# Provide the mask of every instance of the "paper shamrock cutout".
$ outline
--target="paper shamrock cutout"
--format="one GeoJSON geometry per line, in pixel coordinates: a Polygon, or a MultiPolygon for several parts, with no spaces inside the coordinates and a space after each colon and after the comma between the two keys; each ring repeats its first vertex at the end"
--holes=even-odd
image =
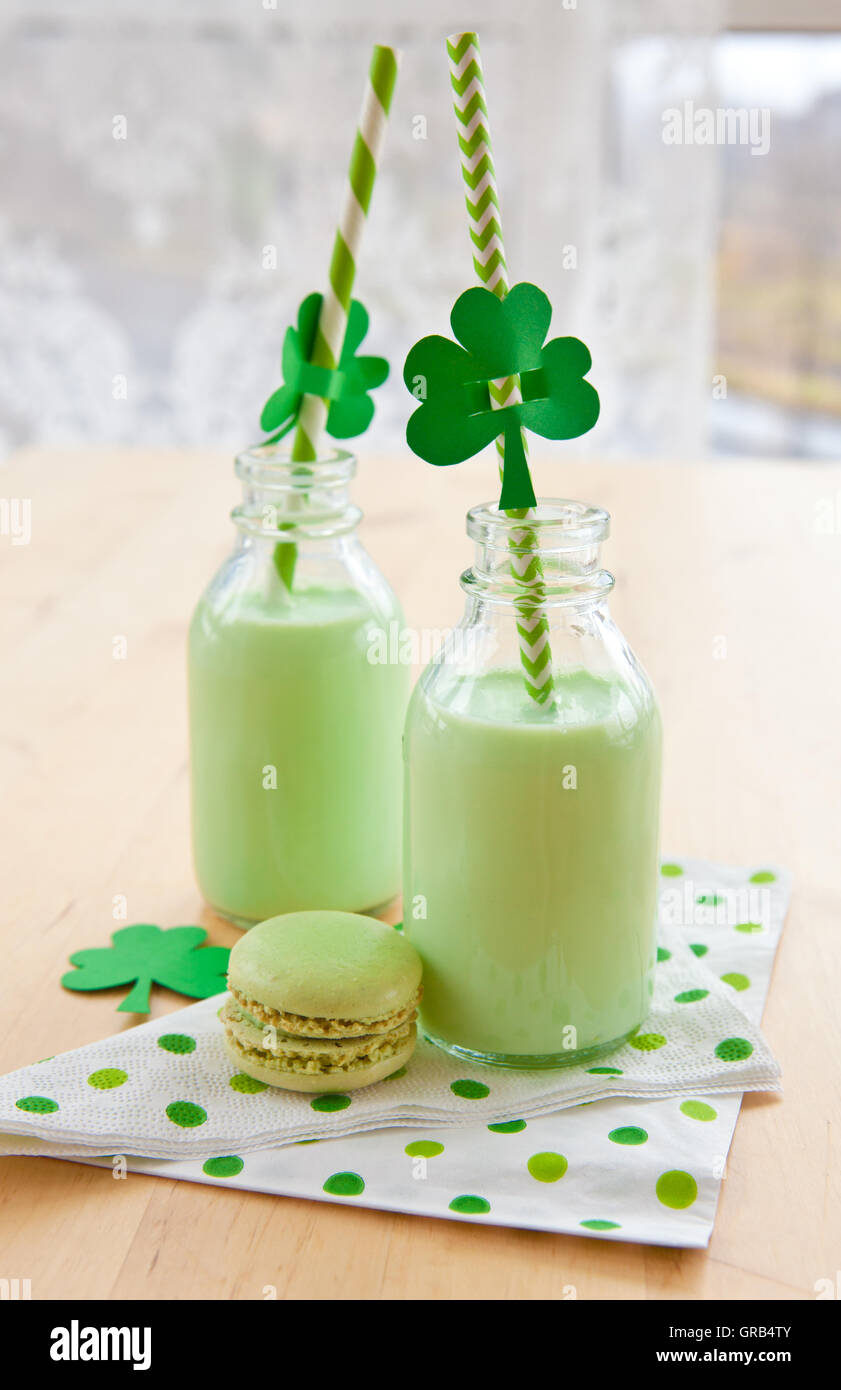
{"type": "Polygon", "coordinates": [[[548,297],[536,285],[525,282],[516,284],[502,300],[484,287],[470,288],[456,300],[451,313],[451,325],[458,343],[436,334],[422,339],[411,348],[404,366],[404,383],[421,404],[408,421],[407,442],[415,454],[436,465],[451,465],[467,459],[502,434],[506,443],[500,510],[513,510],[537,505],[521,436],[522,426],[550,439],[570,439],[591,430],[599,415],[599,399],[595,388],[583,378],[592,364],[586,345],[575,337],[556,338],[544,343],[553,312],[548,297]],[[523,402],[492,410],[489,382],[518,374],[523,402]]]}
{"type": "Polygon", "coordinates": [[[374,413],[374,404],[368,393],[386,380],[389,369],[387,361],[380,357],[355,355],[368,330],[369,318],[363,305],[357,299],[351,302],[338,368],[320,367],[311,362],[323,297],[319,294],[311,294],[302,301],[298,311],[297,328],[288,327],[282,350],[283,385],[266,402],[261,415],[261,427],[272,434],[264,443],[274,443],[291,430],[296,421],[304,395],[314,395],[329,401],[326,429],[333,438],[344,439],[359,435],[368,428],[374,413]]]}
{"type": "Polygon", "coordinates": [[[148,1013],[151,985],[156,983],[176,992],[197,998],[205,998],[225,990],[229,949],[219,946],[209,946],[199,950],[208,933],[199,926],[180,926],[164,930],[152,924],[135,924],[112,934],[112,946],[77,951],[68,958],[76,969],[62,976],[61,985],[73,991],[92,991],[133,983],[133,988],[118,1007],[118,1011],[148,1013]]]}

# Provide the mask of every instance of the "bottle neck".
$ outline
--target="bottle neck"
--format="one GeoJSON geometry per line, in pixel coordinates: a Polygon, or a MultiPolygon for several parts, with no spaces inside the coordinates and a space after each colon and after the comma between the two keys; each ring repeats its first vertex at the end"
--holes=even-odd
{"type": "Polygon", "coordinates": [[[520,612],[528,608],[581,607],[604,603],[613,586],[613,576],[599,566],[601,542],[609,533],[609,514],[601,508],[570,500],[545,499],[527,513],[502,513],[495,504],[482,504],[467,513],[467,531],[475,545],[474,565],[461,576],[462,589],[475,601],[501,607],[512,606],[520,612]]]}
{"type": "Polygon", "coordinates": [[[321,541],[346,535],[355,530],[363,514],[349,499],[349,488],[356,469],[356,457],[342,450],[324,451],[314,460],[302,461],[291,459],[289,448],[269,445],[255,447],[236,456],[235,471],[243,485],[243,501],[232,513],[232,518],[242,534],[253,538],[276,539],[278,531],[295,533],[295,539],[321,541]]]}

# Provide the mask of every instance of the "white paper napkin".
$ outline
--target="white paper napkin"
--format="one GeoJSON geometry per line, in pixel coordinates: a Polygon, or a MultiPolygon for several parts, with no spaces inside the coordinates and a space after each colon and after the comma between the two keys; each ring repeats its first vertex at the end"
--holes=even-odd
{"type": "MultiPolygon", "coordinates": [[[[660,897],[661,949],[650,1016],[632,1041],[591,1066],[539,1072],[519,1072],[466,1064],[423,1041],[402,1076],[340,1097],[314,1097],[265,1087],[238,1073],[223,1050],[217,1013],[224,996],[200,1002],[173,1014],[0,1078],[0,1153],[90,1157],[105,1153],[169,1160],[235,1157],[306,1140],[335,1138],[394,1126],[421,1125],[441,1131],[478,1125],[487,1146],[488,1125],[535,1118],[608,1097],[658,1099],[779,1089],[779,1070],[758,1029],[758,1012],[744,1009],[749,995],[758,996],[755,962],[764,956],[757,943],[777,941],[787,901],[788,876],[782,871],[729,870],[696,861],[664,866],[660,897]]],[[[652,1140],[647,1125],[614,1125],[613,1129],[641,1129],[647,1138],[627,1134],[611,1140],[614,1150],[642,1147],[652,1140]]],[[[766,950],[765,986],[774,952],[766,950]]],[[[579,1133],[587,1127],[576,1114],[579,1133]]],[[[696,1129],[710,1121],[694,1118],[696,1129]]]]}
{"type": "MultiPolygon", "coordinates": [[[[128,1170],[197,1182],[471,1222],[510,1225],[595,1238],[701,1248],[709,1242],[741,1096],[697,1093],[661,1100],[606,1099],[526,1121],[520,1118],[501,1129],[475,1123],[462,1128],[388,1128],[314,1143],[268,1148],[243,1155],[224,1151],[205,1161],[128,1158],[128,1170]]],[[[728,979],[747,1018],[756,1025],[760,1019],[789,895],[790,875],[772,865],[738,870],[685,859],[669,866],[662,885],[661,920],[676,928],[716,977],[728,979]],[[708,899],[729,895],[729,904],[711,904],[708,899]]]]}

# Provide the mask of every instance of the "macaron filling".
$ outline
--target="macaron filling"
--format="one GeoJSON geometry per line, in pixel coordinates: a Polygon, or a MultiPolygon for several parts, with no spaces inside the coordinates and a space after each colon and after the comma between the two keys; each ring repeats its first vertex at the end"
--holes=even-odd
{"type": "Polygon", "coordinates": [[[236,998],[230,998],[220,1011],[228,1045],[239,1059],[256,1063],[279,1071],[310,1075],[348,1073],[371,1067],[401,1054],[414,1039],[416,1026],[411,1019],[405,1019],[390,1031],[343,1038],[309,1037],[290,1033],[274,1025],[259,1022],[250,1011],[243,1010],[236,998]]]}
{"type": "Polygon", "coordinates": [[[230,986],[233,999],[239,1007],[240,1013],[260,1028],[273,1027],[280,1032],[295,1036],[314,1038],[338,1038],[361,1037],[376,1033],[389,1033],[397,1026],[413,1019],[422,995],[422,987],[418,988],[408,1004],[388,1014],[377,1017],[346,1019],[309,1017],[270,1008],[252,999],[230,986]]]}

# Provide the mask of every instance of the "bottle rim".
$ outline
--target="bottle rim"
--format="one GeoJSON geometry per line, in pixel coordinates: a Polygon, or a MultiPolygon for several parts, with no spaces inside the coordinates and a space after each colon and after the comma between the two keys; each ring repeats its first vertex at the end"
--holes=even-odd
{"type": "Polygon", "coordinates": [[[497,502],[486,502],[471,508],[467,514],[467,534],[475,541],[487,547],[503,543],[513,550],[527,552],[536,548],[541,555],[579,550],[595,546],[610,535],[610,514],[603,508],[573,499],[545,498],[537,500],[537,506],[526,511],[509,512],[501,511],[497,502]]]}
{"type": "Polygon", "coordinates": [[[238,505],[230,512],[231,519],[240,532],[253,538],[271,542],[276,545],[285,543],[296,544],[302,539],[318,541],[349,534],[355,530],[363,516],[362,510],[351,503],[338,510],[310,511],[299,516],[285,512],[279,514],[266,501],[259,503],[238,505]]]}
{"type": "Polygon", "coordinates": [[[305,492],[315,484],[320,488],[345,487],[355,475],[357,463],[356,455],[344,449],[320,447],[316,458],[312,460],[297,460],[292,458],[292,444],[286,441],[272,444],[261,444],[250,447],[235,455],[235,473],[238,478],[258,489],[287,492],[305,492]]]}
{"type": "Polygon", "coordinates": [[[461,576],[461,586],[470,596],[494,603],[512,605],[520,612],[556,605],[587,605],[603,602],[615,584],[612,574],[600,567],[600,544],[610,532],[610,518],[607,510],[575,499],[539,499],[535,508],[516,512],[501,511],[497,502],[479,504],[467,512],[467,530],[477,547],[473,566],[461,576]]]}
{"type": "Polygon", "coordinates": [[[269,444],[258,444],[240,452],[235,459],[235,473],[244,484],[244,501],[232,511],[231,518],[240,531],[254,538],[295,543],[297,538],[327,539],[353,531],[362,517],[360,509],[348,501],[348,487],[356,469],[356,455],[341,448],[321,448],[314,460],[293,459],[291,441],[285,440],[269,444]]]}
{"type": "Polygon", "coordinates": [[[579,575],[545,576],[537,585],[527,586],[512,576],[508,578],[498,573],[492,576],[470,568],[462,572],[459,582],[462,589],[470,598],[496,607],[510,609],[514,614],[534,616],[544,609],[553,609],[557,607],[588,607],[604,604],[615,585],[614,575],[604,569],[579,575]]]}

